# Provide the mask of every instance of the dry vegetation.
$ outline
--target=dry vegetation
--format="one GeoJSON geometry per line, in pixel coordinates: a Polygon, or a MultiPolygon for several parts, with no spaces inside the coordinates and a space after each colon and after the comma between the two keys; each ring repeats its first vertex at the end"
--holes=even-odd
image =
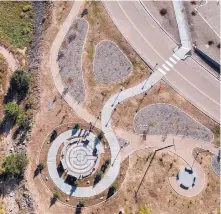
{"type": "Polygon", "coordinates": [[[130,100],[127,100],[118,106],[117,109],[112,118],[113,120],[113,126],[121,128],[131,131],[133,131],[133,120],[137,110],[138,111],[144,107],[156,103],[167,103],[178,107],[204,125],[213,131],[218,124],[204,114],[195,107],[188,101],[182,97],[163,81],[158,82],[145,96],[145,94],[139,95],[130,100]]]}
{"type": "Polygon", "coordinates": [[[84,77],[86,85],[86,99],[85,108],[94,115],[98,115],[102,109],[103,105],[108,98],[119,90],[121,86],[128,88],[140,82],[149,75],[149,71],[146,65],[131,47],[124,38],[114,24],[106,12],[101,2],[86,2],[84,6],[81,11],[82,13],[83,9],[88,9],[88,14],[84,17],[89,23],[89,30],[88,35],[86,40],[85,51],[83,57],[83,67],[84,77]],[[110,84],[104,84],[98,83],[95,79],[93,72],[93,63],[95,47],[101,40],[111,40],[117,44],[120,48],[127,56],[131,61],[133,65],[133,72],[129,77],[117,84],[114,83],[110,84]]]}
{"type": "Polygon", "coordinates": [[[5,94],[6,93],[9,81],[10,74],[11,72],[7,63],[3,55],[1,53],[0,56],[0,118],[4,117],[3,116],[3,102],[5,94]]]}
{"type": "Polygon", "coordinates": [[[210,167],[210,159],[211,155],[209,154],[202,153],[203,157],[203,166],[206,173],[208,183],[206,189],[199,195],[193,198],[185,198],[178,195],[172,190],[169,184],[168,179],[169,176],[174,176],[178,171],[179,167],[183,165],[183,162],[175,156],[170,153],[161,152],[156,154],[155,158],[146,174],[136,199],[135,196],[135,192],[137,189],[148,166],[149,160],[147,160],[150,152],[146,150],[135,152],[131,157],[130,162],[130,167],[126,181],[124,186],[114,198],[108,201],[103,205],[86,211],[82,214],[89,214],[118,213],[120,209],[126,210],[128,214],[137,214],[140,207],[145,206],[151,210],[153,214],[165,213],[178,214],[176,213],[183,214],[189,213],[200,214],[206,214],[211,213],[218,214],[219,208],[219,186],[220,184],[219,179],[212,171],[210,167]]]}

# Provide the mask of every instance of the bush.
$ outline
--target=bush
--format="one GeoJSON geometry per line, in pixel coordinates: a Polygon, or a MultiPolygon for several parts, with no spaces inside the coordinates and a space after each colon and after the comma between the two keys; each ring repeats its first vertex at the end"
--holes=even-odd
{"type": "Polygon", "coordinates": [[[8,93],[9,91],[9,95],[8,96],[12,97],[13,95],[17,95],[19,99],[25,97],[29,88],[29,82],[30,82],[28,74],[25,71],[21,70],[16,70],[13,74],[10,80],[10,87],[8,93]]]}
{"type": "Polygon", "coordinates": [[[56,190],[53,195],[55,197],[53,198],[59,199],[61,197],[61,193],[57,190],[56,190]]]}
{"type": "Polygon", "coordinates": [[[42,162],[37,165],[39,166],[37,166],[40,171],[42,171],[45,167],[44,163],[42,162]]]}
{"type": "Polygon", "coordinates": [[[6,106],[5,104],[4,111],[6,119],[11,119],[16,120],[19,114],[20,110],[19,106],[15,103],[13,102],[9,102],[6,106]]]}
{"type": "Polygon", "coordinates": [[[86,202],[84,200],[80,200],[77,206],[80,207],[85,207],[86,202]]]}
{"type": "Polygon", "coordinates": [[[99,171],[96,175],[95,177],[94,184],[96,184],[100,181],[103,176],[103,172],[101,171],[99,171]]]}
{"type": "Polygon", "coordinates": [[[160,10],[160,14],[163,16],[167,14],[167,10],[164,8],[160,10]]]}
{"type": "Polygon", "coordinates": [[[27,12],[31,10],[32,8],[31,4],[26,4],[28,5],[24,5],[23,8],[23,12],[27,12]]]}
{"type": "Polygon", "coordinates": [[[138,214],[152,214],[152,213],[148,208],[142,207],[144,208],[140,208],[138,214]]]}
{"type": "Polygon", "coordinates": [[[20,113],[17,118],[16,122],[21,128],[28,129],[30,126],[30,120],[27,116],[22,113],[20,113]]]}
{"type": "Polygon", "coordinates": [[[57,131],[55,130],[54,129],[50,137],[50,142],[54,141],[56,139],[57,135],[57,131]]]}
{"type": "Polygon", "coordinates": [[[19,176],[23,173],[27,166],[28,162],[27,156],[23,153],[19,153],[21,154],[14,154],[7,156],[2,165],[3,171],[6,176],[6,177],[11,178],[17,177],[19,176]]]}
{"type": "Polygon", "coordinates": [[[74,127],[74,129],[79,129],[79,124],[77,122],[74,127]]]}
{"type": "Polygon", "coordinates": [[[209,40],[208,43],[208,45],[213,45],[214,43],[214,41],[213,40],[209,40]]]}

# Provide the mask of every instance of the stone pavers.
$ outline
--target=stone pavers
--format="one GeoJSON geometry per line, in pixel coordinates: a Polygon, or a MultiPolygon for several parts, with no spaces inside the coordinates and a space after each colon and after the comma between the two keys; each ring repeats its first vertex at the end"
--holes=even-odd
{"type": "Polygon", "coordinates": [[[82,70],[82,52],[85,41],[86,35],[87,35],[88,25],[87,21],[84,19],[76,19],[71,26],[62,44],[58,53],[57,60],[59,67],[59,72],[64,86],[73,98],[80,103],[84,101],[85,97],[85,93],[83,77],[82,70]]]}
{"type": "Polygon", "coordinates": [[[159,103],[161,104],[155,104],[145,107],[139,111],[136,115],[134,119],[134,128],[137,134],[143,134],[144,131],[149,135],[164,135],[168,134],[177,135],[181,135],[198,139],[208,142],[211,142],[213,139],[213,133],[207,128],[193,119],[180,109],[171,105],[167,104],[159,103]]]}
{"type": "Polygon", "coordinates": [[[110,41],[102,41],[96,46],[94,62],[93,63],[93,70],[95,77],[98,82],[105,83],[116,82],[121,80],[128,76],[132,71],[132,65],[130,61],[129,60],[114,42],[110,41]]]}

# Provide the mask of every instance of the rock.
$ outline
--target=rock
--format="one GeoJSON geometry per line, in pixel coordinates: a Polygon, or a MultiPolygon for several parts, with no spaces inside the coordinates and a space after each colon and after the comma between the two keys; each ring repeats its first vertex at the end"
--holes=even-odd
{"type": "Polygon", "coordinates": [[[101,198],[100,196],[100,200],[103,200],[104,199],[103,195],[101,198]]]}
{"type": "Polygon", "coordinates": [[[66,201],[67,203],[69,200],[69,198],[67,198],[66,201]]]}
{"type": "Polygon", "coordinates": [[[49,178],[46,176],[46,180],[47,182],[49,178]]]}
{"type": "Polygon", "coordinates": [[[90,181],[88,179],[87,184],[90,184],[90,181]]]}
{"type": "Polygon", "coordinates": [[[8,195],[11,197],[14,197],[15,195],[16,194],[12,192],[8,195]]]}

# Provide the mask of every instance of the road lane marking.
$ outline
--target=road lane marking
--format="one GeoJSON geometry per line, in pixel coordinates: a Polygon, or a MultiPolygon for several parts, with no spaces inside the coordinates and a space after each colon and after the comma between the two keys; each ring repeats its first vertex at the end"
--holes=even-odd
{"type": "Polygon", "coordinates": [[[166,75],[166,72],[165,72],[160,68],[157,69],[163,74],[166,75]]]}
{"type": "Polygon", "coordinates": [[[180,58],[175,54],[173,54],[174,59],[175,57],[179,62],[180,58]]]}
{"type": "Polygon", "coordinates": [[[170,62],[166,61],[166,62],[172,69],[173,66],[170,62]]]}
{"type": "Polygon", "coordinates": [[[178,63],[171,57],[170,58],[169,57],[170,61],[174,63],[174,64],[178,63]]]}
{"type": "MultiPolygon", "coordinates": [[[[147,40],[138,29],[129,17],[125,11],[122,7],[119,1],[120,0],[117,0],[117,2],[122,11],[133,27],[144,40],[157,55],[163,60],[165,60],[163,56],[161,56],[161,55],[158,51],[157,52],[154,48],[147,40]]],[[[212,98],[208,95],[206,94],[198,88],[184,76],[179,72],[175,69],[173,70],[180,76],[194,88],[206,97],[212,101],[219,106],[220,106],[220,103],[219,103],[212,98]]],[[[179,57],[174,54],[173,53],[173,57],[177,59],[178,62],[180,59],[179,57]]]]}
{"type": "Polygon", "coordinates": [[[170,69],[164,64],[162,64],[162,66],[165,70],[170,71],[170,69]]]}

